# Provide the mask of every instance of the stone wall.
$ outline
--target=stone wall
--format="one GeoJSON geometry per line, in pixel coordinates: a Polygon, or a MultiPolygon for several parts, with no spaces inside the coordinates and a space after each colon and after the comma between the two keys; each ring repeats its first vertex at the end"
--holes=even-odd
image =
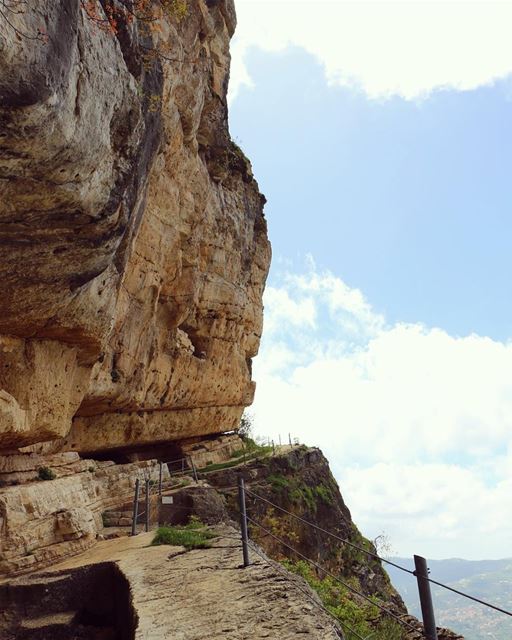
{"type": "Polygon", "coordinates": [[[232,453],[241,451],[244,447],[244,443],[240,437],[236,434],[226,434],[216,438],[203,439],[195,443],[183,443],[182,448],[183,454],[192,459],[196,468],[201,468],[211,464],[216,464],[230,461],[232,453]]]}
{"type": "MultiPolygon", "coordinates": [[[[80,460],[76,454],[67,453],[62,456],[46,457],[44,462],[57,478],[52,480],[29,481],[24,484],[0,488],[0,578],[49,566],[67,557],[81,552],[95,545],[103,530],[102,512],[133,500],[135,479],[148,477],[156,482],[159,476],[159,467],[154,460],[123,465],[89,460],[80,460]]],[[[34,469],[29,471],[29,459],[19,460],[16,466],[13,458],[11,462],[11,475],[14,469],[37,476],[37,463],[34,459],[34,469]]],[[[166,480],[169,475],[164,468],[166,480]]]]}

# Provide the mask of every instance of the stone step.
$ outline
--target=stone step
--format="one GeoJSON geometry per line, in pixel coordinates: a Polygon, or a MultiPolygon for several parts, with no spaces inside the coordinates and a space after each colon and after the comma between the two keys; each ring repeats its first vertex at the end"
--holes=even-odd
{"type": "Polygon", "coordinates": [[[129,524],[132,520],[132,513],[124,512],[104,512],[102,515],[102,519],[104,526],[118,526],[120,520],[124,520],[122,526],[129,524]]]}
{"type": "MultiPolygon", "coordinates": [[[[131,527],[126,527],[112,526],[110,527],[105,527],[102,533],[103,539],[107,539],[105,540],[116,538],[130,536],[131,534],[131,527]]],[[[137,533],[141,533],[145,531],[145,528],[143,524],[137,524],[137,533]]]]}
{"type": "Polygon", "coordinates": [[[132,517],[115,517],[103,516],[103,523],[104,527],[130,527],[132,523],[132,517]]]}
{"type": "Polygon", "coordinates": [[[59,621],[51,622],[49,619],[47,623],[41,622],[36,626],[28,627],[26,626],[18,628],[16,632],[15,640],[115,640],[119,637],[114,627],[106,626],[92,626],[73,623],[72,621],[59,621]]]}
{"type": "Polygon", "coordinates": [[[119,518],[126,517],[131,518],[132,516],[132,511],[130,510],[121,510],[123,511],[115,510],[108,510],[104,512],[104,516],[106,517],[113,518],[119,518]]]}
{"type": "Polygon", "coordinates": [[[21,629],[38,629],[54,625],[71,625],[76,617],[76,611],[66,611],[52,614],[49,614],[35,618],[25,620],[20,624],[21,629]]]}

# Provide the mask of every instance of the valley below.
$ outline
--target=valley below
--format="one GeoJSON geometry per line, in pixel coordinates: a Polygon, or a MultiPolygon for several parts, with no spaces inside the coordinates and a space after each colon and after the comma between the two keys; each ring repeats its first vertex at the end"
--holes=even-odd
{"type": "MultiPolygon", "coordinates": [[[[509,610],[512,603],[512,558],[493,560],[471,561],[459,559],[432,560],[428,561],[432,578],[449,586],[509,610]]],[[[456,629],[468,640],[509,640],[512,636],[512,619],[498,612],[432,584],[432,590],[437,624],[456,629]]],[[[420,610],[416,582],[415,578],[390,566],[387,570],[395,587],[402,597],[410,613],[420,617],[420,610]]],[[[394,562],[414,570],[412,558],[389,558],[394,562]]]]}

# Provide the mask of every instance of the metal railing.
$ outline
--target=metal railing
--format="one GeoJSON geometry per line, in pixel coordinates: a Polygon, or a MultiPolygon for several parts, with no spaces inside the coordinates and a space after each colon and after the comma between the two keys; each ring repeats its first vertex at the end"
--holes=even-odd
{"type": "Polygon", "coordinates": [[[145,531],[148,532],[151,526],[151,498],[157,496],[159,501],[161,500],[164,487],[164,467],[167,467],[170,481],[174,478],[192,474],[196,484],[198,481],[198,477],[196,468],[192,457],[185,457],[168,461],[160,461],[159,465],[158,482],[146,476],[144,483],[143,491],[144,499],[144,509],[140,512],[139,505],[141,498],[141,484],[140,479],[136,480],[134,488],[132,512],[132,521],[131,536],[137,535],[137,526],[140,522],[140,518],[145,515],[145,531]]]}
{"type": "MultiPolygon", "coordinates": [[[[414,555],[415,571],[408,569],[315,524],[296,514],[287,510],[268,499],[246,488],[243,477],[240,475],[238,482],[239,510],[242,543],[243,561],[243,566],[247,567],[250,563],[249,551],[250,545],[248,523],[254,526],[313,567],[343,586],[349,591],[380,609],[382,613],[393,619],[404,628],[410,631],[418,632],[417,628],[392,611],[367,596],[325,567],[305,555],[264,526],[248,514],[246,496],[250,497],[255,501],[261,501],[314,529],[381,562],[389,564],[400,570],[416,577],[424,627],[423,635],[428,640],[438,640],[437,630],[431,593],[430,584],[434,584],[503,614],[512,617],[512,612],[444,584],[429,577],[429,571],[426,560],[423,556],[414,555]]],[[[356,632],[349,629],[357,637],[362,637],[356,632]]]]}

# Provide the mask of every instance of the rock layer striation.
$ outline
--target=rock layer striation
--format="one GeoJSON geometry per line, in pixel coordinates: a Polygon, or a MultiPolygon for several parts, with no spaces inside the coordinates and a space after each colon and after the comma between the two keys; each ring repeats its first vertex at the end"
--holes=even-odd
{"type": "Polygon", "coordinates": [[[226,95],[229,72],[229,41],[236,23],[233,0],[188,0],[186,16],[163,14],[158,31],[150,32],[136,21],[120,24],[115,34],[103,29],[85,13],[80,0],[41,0],[12,15],[12,25],[0,18],[0,297],[0,451],[6,452],[37,443],[59,440],[55,449],[101,454],[230,430],[237,425],[243,408],[252,402],[251,359],[256,355],[262,328],[262,295],[270,259],[261,195],[247,159],[228,136],[226,95]],[[47,36],[32,39],[39,31],[47,36]]]}

